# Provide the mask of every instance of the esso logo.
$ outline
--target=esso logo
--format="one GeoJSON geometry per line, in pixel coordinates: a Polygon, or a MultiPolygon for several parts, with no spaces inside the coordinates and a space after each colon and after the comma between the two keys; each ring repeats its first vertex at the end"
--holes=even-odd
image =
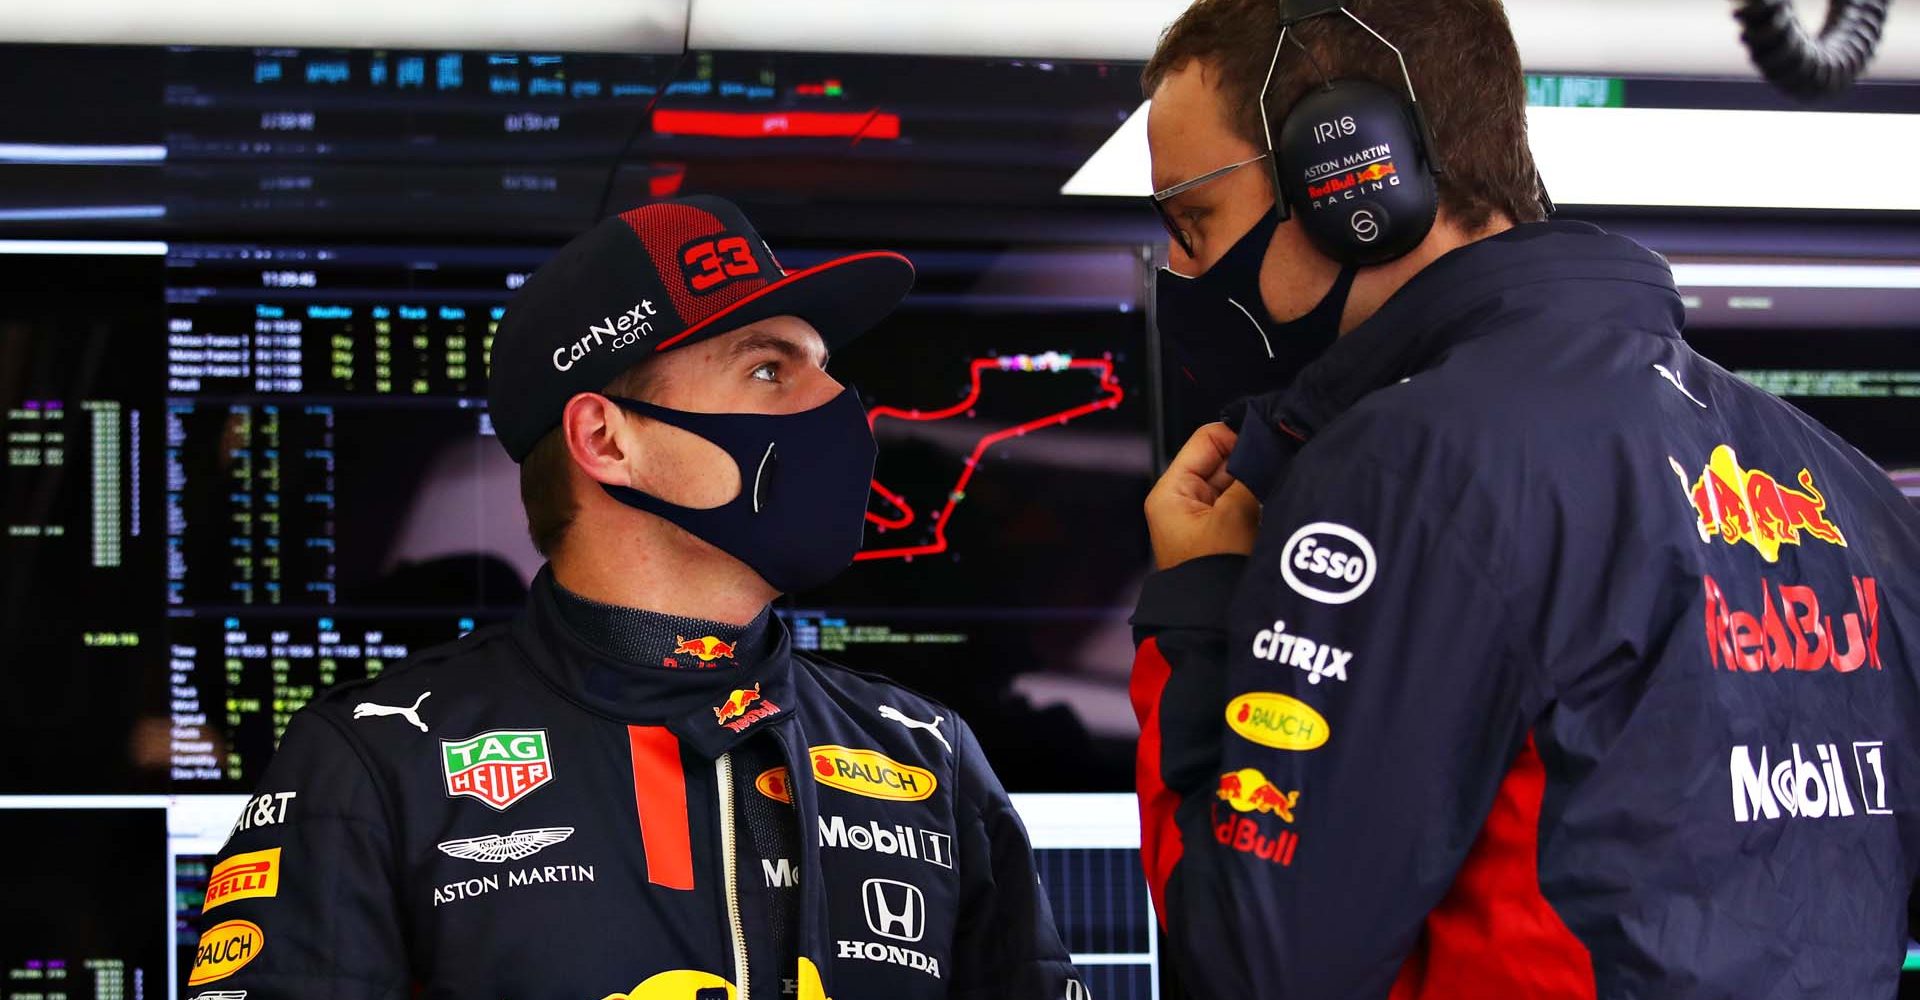
{"type": "Polygon", "coordinates": [[[1364,243],[1371,243],[1380,236],[1380,227],[1375,214],[1371,209],[1362,208],[1354,212],[1349,218],[1349,224],[1358,240],[1364,243]]]}
{"type": "Polygon", "coordinates": [[[1281,558],[1281,571],[1286,582],[1296,593],[1322,603],[1339,605],[1351,602],[1365,593],[1374,580],[1377,561],[1371,544],[1361,534],[1343,525],[1327,522],[1316,522],[1301,527],[1289,538],[1281,558]]]}

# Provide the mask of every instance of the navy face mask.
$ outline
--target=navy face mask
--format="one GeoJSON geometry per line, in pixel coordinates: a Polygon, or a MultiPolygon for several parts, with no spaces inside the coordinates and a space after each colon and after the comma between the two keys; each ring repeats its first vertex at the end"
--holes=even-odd
{"type": "Polygon", "coordinates": [[[822,406],[791,414],[724,413],[712,414],[675,410],[633,399],[609,396],[618,406],[702,437],[726,452],[739,469],[741,492],[729,502],[711,509],[684,508],[630,487],[601,485],[617,501],[664,519],[741,560],[781,593],[793,593],[824,584],[849,565],[862,544],[868,495],[878,451],[857,393],[850,387],[822,406]]]}
{"type": "Polygon", "coordinates": [[[1219,410],[1235,400],[1284,388],[1301,370],[1338,338],[1340,320],[1357,268],[1344,264],[1331,289],[1313,309],[1298,319],[1284,323],[1274,320],[1265,308],[1259,286],[1260,269],[1279,220],[1277,210],[1271,209],[1208,270],[1194,278],[1161,268],[1156,277],[1156,323],[1173,358],[1186,372],[1199,405],[1187,408],[1204,412],[1204,419],[1217,419],[1219,410]]]}

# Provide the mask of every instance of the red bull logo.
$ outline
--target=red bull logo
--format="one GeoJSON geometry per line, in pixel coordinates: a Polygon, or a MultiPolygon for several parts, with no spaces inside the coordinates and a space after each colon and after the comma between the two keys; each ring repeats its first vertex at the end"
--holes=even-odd
{"type": "Polygon", "coordinates": [[[1843,534],[1826,513],[1826,503],[1809,470],[1802,467],[1797,477],[1800,489],[1781,484],[1765,471],[1742,469],[1732,448],[1723,444],[1714,448],[1701,474],[1693,478],[1678,461],[1670,457],[1669,462],[1693,508],[1701,541],[1709,543],[1716,535],[1732,546],[1744,541],[1754,547],[1767,562],[1777,562],[1782,544],[1801,545],[1803,534],[1834,545],[1848,546],[1843,534]]]}
{"type": "Polygon", "coordinates": [[[714,709],[717,721],[723,723],[739,718],[745,714],[749,705],[761,698],[760,684],[756,683],[752,689],[735,689],[721,706],[714,709]]]}
{"type": "Polygon", "coordinates": [[[1350,172],[1343,175],[1331,178],[1319,184],[1309,184],[1308,191],[1310,198],[1316,199],[1354,187],[1359,183],[1356,174],[1350,172]]]}
{"type": "Polygon", "coordinates": [[[1361,169],[1330,177],[1318,183],[1308,182],[1308,192],[1310,199],[1316,200],[1354,189],[1369,183],[1376,184],[1376,190],[1381,186],[1380,182],[1393,178],[1390,182],[1397,185],[1396,169],[1392,161],[1381,161],[1361,169]]]}
{"type": "Polygon", "coordinates": [[[1252,816],[1239,815],[1230,811],[1222,813],[1219,803],[1214,803],[1211,820],[1217,842],[1232,849],[1284,867],[1290,866],[1299,842],[1298,834],[1283,829],[1270,838],[1261,830],[1259,822],[1252,816]]]}
{"type": "Polygon", "coordinates": [[[1357,180],[1363,182],[1379,180],[1395,173],[1395,167],[1389,160],[1368,166],[1356,174],[1357,180]]]}
{"type": "Polygon", "coordinates": [[[686,654],[694,656],[703,662],[710,663],[717,659],[734,659],[735,644],[724,642],[716,637],[710,636],[690,640],[676,635],[677,646],[673,651],[673,655],[686,654]]]}
{"type": "Polygon", "coordinates": [[[1298,802],[1300,791],[1283,792],[1256,768],[1244,768],[1221,776],[1217,797],[1238,812],[1272,813],[1290,825],[1295,819],[1293,811],[1298,802]]]}
{"type": "Polygon", "coordinates": [[[1883,670],[1878,644],[1880,632],[1877,584],[1874,578],[1852,578],[1853,610],[1842,615],[1840,630],[1836,630],[1831,615],[1822,615],[1819,599],[1812,587],[1783,585],[1775,587],[1762,577],[1762,614],[1733,610],[1721,586],[1710,576],[1704,576],[1706,637],[1713,666],[1731,671],[1751,672],[1793,670],[1812,673],[1830,666],[1837,672],[1852,672],[1864,665],[1883,670]],[[1844,634],[1845,649],[1839,645],[1844,634]]]}
{"type": "Polygon", "coordinates": [[[763,698],[760,691],[760,684],[756,683],[752,689],[735,689],[721,706],[714,708],[717,723],[736,733],[742,731],[760,720],[780,713],[781,707],[763,698]]]}

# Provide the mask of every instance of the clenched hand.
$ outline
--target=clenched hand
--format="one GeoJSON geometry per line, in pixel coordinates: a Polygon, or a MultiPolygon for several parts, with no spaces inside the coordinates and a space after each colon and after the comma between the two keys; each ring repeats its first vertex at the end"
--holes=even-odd
{"type": "Polygon", "coordinates": [[[1237,438],[1234,432],[1221,422],[1202,426],[1176,456],[1146,499],[1145,511],[1157,568],[1164,570],[1198,557],[1220,554],[1249,554],[1252,550],[1260,519],[1260,502],[1227,472],[1227,459],[1237,438]]]}

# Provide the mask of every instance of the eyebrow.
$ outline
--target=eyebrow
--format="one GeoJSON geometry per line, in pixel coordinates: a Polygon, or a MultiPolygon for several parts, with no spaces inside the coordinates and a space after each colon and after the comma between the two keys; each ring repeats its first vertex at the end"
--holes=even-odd
{"type": "MultiPolygon", "coordinates": [[[[811,362],[810,352],[794,340],[763,332],[756,332],[737,341],[730,350],[730,358],[736,358],[759,351],[771,351],[795,362],[811,362]]],[[[827,356],[823,353],[819,363],[822,368],[826,366],[827,356]]]]}

